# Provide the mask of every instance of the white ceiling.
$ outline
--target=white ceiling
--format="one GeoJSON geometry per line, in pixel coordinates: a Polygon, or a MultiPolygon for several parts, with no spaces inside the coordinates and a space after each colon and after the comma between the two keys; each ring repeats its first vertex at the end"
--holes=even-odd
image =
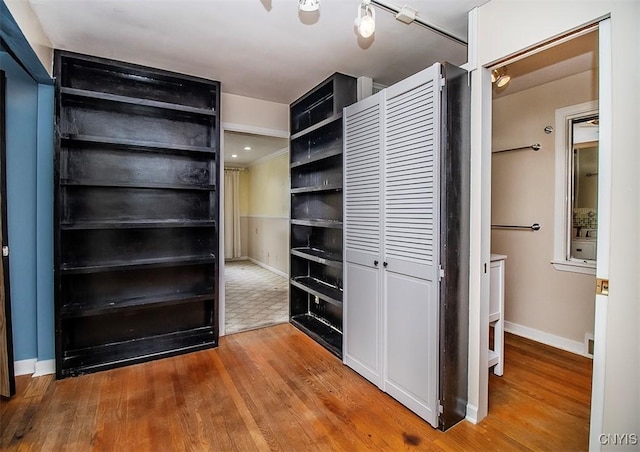
{"type": "Polygon", "coordinates": [[[511,81],[505,88],[498,88],[494,86],[493,91],[494,98],[500,97],[515,93],[526,89],[590,70],[595,70],[598,66],[598,31],[593,31],[517,61],[507,66],[508,73],[513,77],[511,81]]]}
{"type": "MultiPolygon", "coordinates": [[[[131,62],[221,81],[223,92],[289,104],[334,72],[371,77],[379,84],[388,86],[434,63],[447,61],[459,65],[467,62],[466,46],[416,24],[407,25],[397,21],[392,13],[376,7],[376,32],[370,40],[359,39],[353,23],[360,0],[321,0],[320,12],[300,13],[295,0],[29,0],[53,46],[57,48],[131,62]]],[[[591,69],[597,66],[597,32],[510,64],[511,83],[505,89],[493,89],[495,98],[591,69]]],[[[467,31],[467,12],[488,0],[384,0],[398,6],[407,4],[417,10],[420,18],[466,41],[467,31]]],[[[239,133],[225,132],[225,163],[235,166],[244,166],[286,147],[286,140],[239,133]],[[250,153],[242,149],[247,145],[253,147],[250,153]]]]}
{"type": "MultiPolygon", "coordinates": [[[[370,40],[359,38],[354,29],[354,21],[360,0],[321,0],[320,11],[315,13],[299,12],[295,0],[29,0],[52,44],[56,48],[141,64],[221,81],[224,92],[289,104],[334,72],[371,77],[379,84],[390,85],[436,62],[446,61],[459,65],[467,62],[466,46],[440,35],[417,24],[406,25],[396,20],[391,13],[376,7],[376,32],[370,40]]],[[[467,31],[467,12],[487,0],[399,0],[398,7],[407,4],[418,10],[419,17],[466,41],[467,31]]]]}

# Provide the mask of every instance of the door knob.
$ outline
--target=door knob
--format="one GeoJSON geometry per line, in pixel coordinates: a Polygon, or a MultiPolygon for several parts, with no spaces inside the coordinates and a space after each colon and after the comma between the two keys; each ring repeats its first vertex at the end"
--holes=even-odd
{"type": "Polygon", "coordinates": [[[383,262],[383,266],[386,267],[388,266],[388,263],[387,262],[383,262]]]}
{"type": "Polygon", "coordinates": [[[380,263],[379,262],[378,260],[374,260],[374,266],[376,266],[380,263]]]}

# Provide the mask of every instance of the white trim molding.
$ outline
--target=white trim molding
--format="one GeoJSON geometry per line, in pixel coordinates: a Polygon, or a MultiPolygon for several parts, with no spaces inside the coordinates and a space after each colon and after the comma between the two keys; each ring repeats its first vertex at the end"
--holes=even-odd
{"type": "Polygon", "coordinates": [[[591,358],[591,356],[585,353],[584,346],[584,342],[576,341],[539,330],[522,325],[507,321],[505,321],[505,331],[515,335],[523,337],[546,345],[586,357],[591,358]]]}
{"type": "Polygon", "coordinates": [[[32,377],[36,377],[55,373],[55,359],[38,361],[35,357],[31,359],[19,360],[14,362],[14,372],[15,376],[32,375],[32,377]]]}
{"type": "Polygon", "coordinates": [[[35,373],[35,368],[37,360],[35,357],[31,359],[26,359],[22,360],[14,361],[14,372],[15,376],[27,375],[35,373]]]}
{"type": "Polygon", "coordinates": [[[257,260],[253,258],[249,257],[248,259],[253,263],[263,268],[287,279],[289,279],[289,275],[277,269],[257,260]]]}
{"type": "Polygon", "coordinates": [[[56,370],[55,365],[55,360],[53,359],[48,360],[36,361],[35,366],[34,372],[32,377],[37,377],[45,375],[54,374],[56,370]]]}

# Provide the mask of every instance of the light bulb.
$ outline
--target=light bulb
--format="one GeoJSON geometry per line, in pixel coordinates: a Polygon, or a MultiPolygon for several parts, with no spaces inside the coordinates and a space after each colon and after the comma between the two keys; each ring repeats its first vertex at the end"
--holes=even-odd
{"type": "Polygon", "coordinates": [[[320,4],[320,0],[299,0],[299,9],[304,12],[311,12],[319,10],[320,4]]]}
{"type": "Polygon", "coordinates": [[[500,88],[505,86],[509,83],[511,78],[510,76],[505,74],[499,77],[496,82],[496,86],[500,88]]]}
{"type": "Polygon", "coordinates": [[[364,38],[368,38],[374,34],[375,30],[375,21],[372,16],[366,15],[360,19],[358,27],[358,31],[360,35],[364,38]]]}

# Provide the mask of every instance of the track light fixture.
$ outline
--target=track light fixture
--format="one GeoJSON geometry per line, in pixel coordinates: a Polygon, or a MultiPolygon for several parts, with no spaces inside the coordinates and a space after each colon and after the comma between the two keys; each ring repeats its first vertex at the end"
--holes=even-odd
{"type": "Polygon", "coordinates": [[[300,0],[298,1],[299,5],[299,10],[305,12],[311,12],[319,10],[320,6],[320,0],[300,0]]]}
{"type": "Polygon", "coordinates": [[[361,4],[358,7],[357,17],[355,20],[355,25],[361,37],[365,38],[365,39],[370,37],[374,34],[375,30],[375,12],[371,4],[371,0],[362,0],[361,4]]]}
{"type": "Polygon", "coordinates": [[[511,76],[507,72],[507,67],[505,66],[491,71],[491,79],[492,83],[495,83],[498,88],[504,87],[511,81],[511,76]]]}

